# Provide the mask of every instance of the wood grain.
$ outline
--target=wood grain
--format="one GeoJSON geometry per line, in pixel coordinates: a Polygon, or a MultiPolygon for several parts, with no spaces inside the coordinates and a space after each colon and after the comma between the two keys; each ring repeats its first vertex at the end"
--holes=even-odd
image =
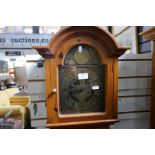
{"type": "Polygon", "coordinates": [[[76,27],[70,26],[72,27],[66,27],[58,32],[49,42],[48,47],[34,47],[45,59],[46,96],[47,112],[47,123],[46,127],[51,128],[95,128],[109,128],[109,125],[114,123],[118,121],[117,119],[118,107],[118,57],[122,55],[129,47],[120,47],[115,40],[115,38],[108,32],[100,28],[91,26],[74,26],[76,27]],[[105,90],[106,90],[105,99],[105,105],[106,109],[105,112],[99,113],[94,113],[65,115],[60,115],[59,100],[59,84],[58,65],[64,65],[64,59],[66,55],[70,49],[78,45],[86,45],[95,49],[98,54],[100,58],[100,63],[106,65],[105,90]],[[53,88],[57,89],[56,94],[51,95],[51,89],[53,88]]]}
{"type": "Polygon", "coordinates": [[[155,130],[155,39],[152,44],[153,55],[152,68],[152,96],[151,111],[151,128],[154,128],[155,130]]]}

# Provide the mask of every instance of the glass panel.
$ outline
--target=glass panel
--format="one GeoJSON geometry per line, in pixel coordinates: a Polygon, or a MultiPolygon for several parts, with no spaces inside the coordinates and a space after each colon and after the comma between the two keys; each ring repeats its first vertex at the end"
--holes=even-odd
{"type": "Polygon", "coordinates": [[[24,33],[24,26],[15,26],[15,33],[24,33]]]}
{"type": "Polygon", "coordinates": [[[5,33],[14,33],[15,31],[15,27],[13,26],[5,26],[5,33]]]}
{"type": "Polygon", "coordinates": [[[0,27],[0,33],[28,33],[32,34],[32,26],[3,26],[5,27],[0,27]]]}
{"type": "Polygon", "coordinates": [[[25,26],[24,29],[24,33],[28,34],[32,34],[33,33],[32,26],[25,26]]]}
{"type": "Polygon", "coordinates": [[[8,71],[8,63],[9,62],[5,61],[0,60],[0,73],[7,73],[8,71]]]}
{"type": "Polygon", "coordinates": [[[40,26],[39,29],[39,33],[42,34],[54,34],[61,29],[61,26],[40,26]]]}
{"type": "Polygon", "coordinates": [[[65,65],[74,64],[99,64],[99,57],[97,53],[94,49],[87,46],[82,45],[78,45],[80,46],[77,46],[71,49],[67,55],[65,59],[65,65]]]}
{"type": "Polygon", "coordinates": [[[5,33],[5,26],[0,26],[0,33],[5,33]]]}
{"type": "Polygon", "coordinates": [[[60,94],[60,110],[61,114],[70,114],[81,113],[100,112],[104,112],[105,107],[104,104],[104,85],[105,69],[105,65],[79,65],[75,67],[77,68],[76,69],[68,67],[69,66],[59,66],[59,78],[60,84],[59,82],[60,94]]]}
{"type": "Polygon", "coordinates": [[[64,62],[64,66],[59,66],[59,79],[60,101],[60,110],[61,114],[70,114],[83,113],[100,112],[104,112],[105,108],[104,97],[105,99],[104,95],[105,87],[104,89],[105,77],[105,70],[106,66],[105,65],[101,65],[99,61],[99,57],[96,51],[92,48],[88,46],[82,45],[78,45],[70,50],[67,55],[64,62]]]}

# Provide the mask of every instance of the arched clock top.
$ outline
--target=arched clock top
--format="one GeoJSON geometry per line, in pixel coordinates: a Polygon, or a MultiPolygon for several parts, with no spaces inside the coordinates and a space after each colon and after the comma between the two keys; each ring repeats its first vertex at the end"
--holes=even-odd
{"type": "Polygon", "coordinates": [[[124,54],[127,49],[129,49],[129,47],[125,47],[119,46],[119,45],[115,39],[112,34],[105,30],[99,27],[91,26],[69,26],[71,27],[66,27],[62,29],[58,32],[55,35],[49,42],[47,47],[37,46],[32,47],[37,50],[39,53],[41,55],[46,59],[52,58],[57,55],[57,53],[60,47],[66,42],[72,39],[72,40],[75,39],[76,43],[80,44],[84,42],[85,42],[84,38],[90,38],[94,40],[99,43],[102,47],[104,52],[106,52],[108,58],[116,58],[124,54]]]}

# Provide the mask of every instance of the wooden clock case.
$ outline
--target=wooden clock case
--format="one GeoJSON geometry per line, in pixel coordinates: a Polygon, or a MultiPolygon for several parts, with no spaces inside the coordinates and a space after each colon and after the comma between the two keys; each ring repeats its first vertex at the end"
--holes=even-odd
{"type": "Polygon", "coordinates": [[[71,27],[66,27],[62,29],[49,41],[48,46],[36,46],[32,48],[36,49],[45,59],[45,67],[46,89],[46,94],[47,116],[47,123],[46,127],[49,128],[109,128],[110,125],[118,121],[117,115],[118,111],[117,106],[118,108],[118,57],[122,55],[129,47],[120,47],[115,40],[115,39],[110,33],[103,29],[98,27],[90,26],[69,26],[71,27]],[[101,63],[106,65],[105,88],[105,111],[101,113],[88,113],[70,114],[64,115],[60,114],[59,105],[59,89],[58,66],[60,65],[64,65],[64,59],[68,51],[76,45],[86,45],[95,49],[99,55],[101,63]]]}
{"type": "Polygon", "coordinates": [[[145,39],[150,40],[151,40],[152,58],[152,75],[151,90],[151,97],[150,112],[150,127],[151,129],[155,129],[155,27],[152,27],[152,28],[141,33],[139,34],[142,35],[145,39]]]}

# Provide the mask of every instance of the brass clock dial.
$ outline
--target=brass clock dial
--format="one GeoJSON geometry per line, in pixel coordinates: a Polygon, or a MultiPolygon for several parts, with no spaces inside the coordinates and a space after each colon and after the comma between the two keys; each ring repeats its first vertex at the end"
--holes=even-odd
{"type": "Polygon", "coordinates": [[[105,67],[104,65],[100,65],[96,66],[95,65],[89,66],[85,65],[87,66],[77,66],[75,71],[70,70],[70,68],[61,66],[59,66],[60,94],[60,112],[63,114],[86,113],[95,112],[103,112],[105,107],[104,106],[104,75],[105,67]]]}
{"type": "Polygon", "coordinates": [[[76,47],[78,48],[74,48],[74,59],[77,64],[84,64],[88,63],[90,55],[89,49],[88,51],[85,47],[81,46],[76,47]]]}
{"type": "Polygon", "coordinates": [[[105,81],[104,83],[105,71],[105,65],[101,65],[99,61],[99,58],[97,52],[93,49],[87,46],[83,45],[79,45],[71,49],[68,53],[66,57],[64,62],[64,66],[59,66],[59,78],[60,100],[60,110],[61,114],[87,113],[96,112],[103,112],[105,108],[104,105],[104,87],[105,81]]]}
{"type": "Polygon", "coordinates": [[[67,55],[65,59],[65,65],[69,65],[70,63],[75,62],[73,63],[78,65],[86,64],[98,64],[99,60],[99,57],[94,49],[87,46],[82,45],[78,45],[78,46],[72,48],[67,55]]]}

